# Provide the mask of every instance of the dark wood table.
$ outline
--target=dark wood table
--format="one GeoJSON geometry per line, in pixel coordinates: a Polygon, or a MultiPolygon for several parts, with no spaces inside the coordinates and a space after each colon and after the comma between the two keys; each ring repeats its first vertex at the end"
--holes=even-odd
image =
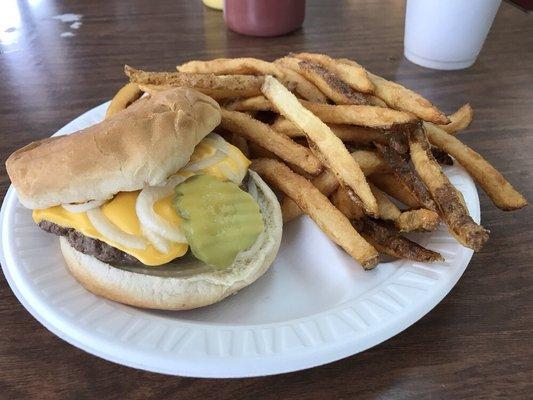
{"type": "MultiPolygon", "coordinates": [[[[292,51],[307,50],[355,59],[374,72],[399,81],[421,92],[449,113],[468,101],[476,111],[475,121],[462,138],[502,171],[529,199],[533,200],[533,19],[504,2],[477,63],[468,70],[448,72],[429,70],[413,65],[403,57],[404,1],[309,1],[304,28],[289,36],[265,39],[240,36],[226,30],[221,13],[204,8],[199,1],[112,1],[98,0],[74,2],[18,0],[0,2],[0,133],[0,155],[3,161],[12,151],[32,140],[47,137],[79,114],[109,99],[125,81],[121,68],[124,64],[156,70],[171,70],[184,60],[247,55],[271,60],[292,51]],[[75,30],[52,16],[68,13],[82,14],[82,26],[75,30]]],[[[314,369],[277,376],[251,379],[211,380],[170,377],[119,366],[87,354],[55,337],[30,316],[15,298],[2,275],[0,279],[0,398],[18,399],[27,398],[139,398],[176,399],[230,398],[234,399],[323,398],[430,398],[434,399],[483,398],[531,398],[533,392],[532,309],[533,278],[532,208],[508,214],[497,210],[484,194],[480,194],[483,224],[492,231],[490,240],[481,253],[475,255],[460,282],[434,310],[401,334],[361,354],[314,369]]],[[[0,174],[0,192],[3,197],[9,184],[4,168],[0,174]]]]}

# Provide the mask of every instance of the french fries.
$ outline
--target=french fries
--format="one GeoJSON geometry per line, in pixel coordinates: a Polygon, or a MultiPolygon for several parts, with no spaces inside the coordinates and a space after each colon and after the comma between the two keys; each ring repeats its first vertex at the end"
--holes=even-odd
{"type": "Polygon", "coordinates": [[[449,154],[442,150],[438,148],[432,146],[431,151],[433,156],[439,164],[443,165],[447,165],[449,166],[453,165],[453,160],[449,154]]]}
{"type": "Polygon", "coordinates": [[[298,73],[290,69],[283,66],[277,66],[284,72],[286,85],[288,86],[290,85],[294,87],[295,93],[299,95],[299,97],[312,102],[325,103],[327,100],[326,96],[311,82],[306,79],[298,73]]]}
{"type": "Polygon", "coordinates": [[[232,133],[230,142],[235,146],[248,158],[250,158],[250,151],[247,140],[243,136],[233,133],[232,133]]]}
{"type": "MultiPolygon", "coordinates": [[[[328,170],[324,170],[321,174],[311,180],[311,183],[323,194],[328,198],[339,186],[339,184],[333,173],[328,170]]],[[[295,202],[291,198],[285,197],[283,200],[281,208],[283,220],[284,224],[298,217],[304,213],[295,202]]]]}
{"type": "Polygon", "coordinates": [[[429,140],[433,145],[449,154],[457,160],[468,172],[487,194],[496,206],[504,211],[517,210],[527,205],[527,200],[517,191],[513,187],[498,171],[479,154],[455,137],[448,134],[433,124],[425,123],[424,126],[429,140]]]}
{"type": "Polygon", "coordinates": [[[406,124],[416,121],[416,116],[411,113],[367,105],[335,105],[312,103],[302,99],[301,104],[325,123],[348,124],[363,126],[374,128],[390,128],[396,124],[406,124]]]}
{"type": "MultiPolygon", "coordinates": [[[[328,126],[336,136],[344,142],[357,145],[365,146],[369,146],[376,142],[386,144],[388,140],[381,130],[380,130],[352,125],[334,124],[327,124],[328,126]]],[[[305,137],[305,133],[290,121],[283,117],[278,117],[271,126],[274,130],[283,133],[292,138],[301,137],[305,137]]]]}
{"type": "Polygon", "coordinates": [[[385,220],[392,221],[396,221],[400,217],[401,213],[400,209],[387,197],[387,195],[374,185],[370,184],[371,189],[378,203],[379,214],[379,218],[385,220]]]}
{"type": "Polygon", "coordinates": [[[380,219],[393,222],[401,232],[432,231],[436,229],[440,220],[439,216],[436,212],[425,209],[412,210],[403,212],[391,201],[387,195],[378,188],[372,184],[370,184],[372,191],[378,203],[379,213],[380,219]]]}
{"type": "Polygon", "coordinates": [[[246,57],[248,58],[221,58],[204,61],[193,60],[176,67],[179,72],[204,74],[227,75],[272,75],[282,80],[285,74],[275,64],[259,59],[246,57]]]}
{"type": "Polygon", "coordinates": [[[421,179],[413,167],[394,150],[390,147],[375,143],[379,153],[399,180],[403,183],[405,188],[414,196],[419,204],[425,208],[434,211],[438,210],[430,193],[421,179]]]}
{"type": "Polygon", "coordinates": [[[437,126],[442,129],[448,133],[454,135],[465,129],[469,126],[473,119],[474,111],[468,103],[461,107],[454,113],[448,116],[450,123],[442,125],[437,126]]]}
{"type": "Polygon", "coordinates": [[[372,93],[374,89],[374,86],[370,80],[365,69],[358,65],[350,65],[337,62],[332,58],[324,54],[308,53],[301,53],[291,54],[292,57],[313,62],[321,65],[335,74],[349,86],[358,91],[365,93],[372,93]]]}
{"type": "Polygon", "coordinates": [[[488,239],[488,231],[473,221],[455,189],[441,169],[439,165],[432,156],[429,143],[422,127],[409,132],[409,142],[411,154],[411,158],[416,170],[426,185],[437,205],[440,214],[457,240],[464,245],[478,252],[488,239]]]}
{"type": "MultiPolygon", "coordinates": [[[[368,76],[374,87],[374,95],[378,97],[391,107],[395,109],[411,112],[423,120],[433,122],[437,124],[447,124],[449,121],[445,114],[439,110],[429,101],[413,91],[406,88],[401,85],[368,72],[368,76]]],[[[346,59],[338,59],[339,63],[361,67],[354,61],[346,59]]]]}
{"type": "Polygon", "coordinates": [[[222,58],[205,61],[191,61],[177,67],[178,71],[183,72],[222,75],[272,75],[282,81],[285,85],[294,87],[295,91],[306,100],[317,102],[325,102],[326,98],[318,88],[295,72],[288,68],[258,59],[254,58],[236,58],[234,59],[222,58]]]}
{"type": "Polygon", "coordinates": [[[248,149],[250,154],[250,158],[272,158],[270,159],[280,160],[280,158],[270,151],[251,141],[248,142],[248,149]]]}
{"type": "Polygon", "coordinates": [[[330,197],[332,204],[340,211],[350,220],[358,220],[364,218],[364,212],[351,198],[348,192],[342,187],[338,187],[333,193],[330,197]]]}
{"type": "Polygon", "coordinates": [[[488,232],[470,218],[462,194],[451,184],[439,165],[453,165],[454,159],[461,164],[488,195],[496,206],[504,210],[514,210],[527,206],[527,201],[501,174],[476,152],[454,136],[468,127],[473,119],[473,108],[467,103],[448,116],[421,95],[401,85],[371,73],[354,61],[342,58],[334,59],[324,54],[301,52],[290,54],[271,62],[253,58],[222,58],[205,61],[190,61],[177,67],[178,72],[148,72],[124,66],[130,82],[115,95],[107,111],[107,117],[125,108],[145,92],[149,94],[174,87],[191,87],[212,97],[221,105],[222,120],[220,133],[253,161],[252,167],[285,195],[281,206],[284,223],[304,213],[308,213],[331,239],[369,270],[377,263],[378,251],[396,257],[425,262],[441,261],[442,256],[403,237],[400,232],[427,232],[435,230],[441,222],[446,224],[450,233],[463,245],[479,251],[488,238],[488,232]]]}
{"type": "MultiPolygon", "coordinates": [[[[358,150],[350,154],[359,165],[365,176],[386,170],[386,165],[378,155],[374,151],[358,150]]],[[[318,188],[320,192],[329,197],[339,186],[339,183],[333,173],[329,170],[325,170],[311,181],[314,186],[318,188]]],[[[302,212],[298,207],[291,199],[284,199],[282,206],[282,213],[284,222],[288,222],[293,219],[303,214],[302,212]]]]}
{"type": "Polygon", "coordinates": [[[365,97],[360,93],[354,90],[334,74],[319,64],[304,60],[298,62],[300,74],[316,85],[326,96],[337,104],[367,104],[365,97]]]}
{"type": "Polygon", "coordinates": [[[401,235],[385,225],[385,224],[374,221],[369,218],[366,218],[356,223],[356,227],[360,232],[361,235],[379,251],[390,256],[398,258],[403,258],[421,262],[434,262],[443,261],[442,256],[438,253],[425,248],[401,235]]]}
{"type": "Polygon", "coordinates": [[[366,97],[370,105],[378,106],[379,107],[388,108],[387,104],[381,99],[380,98],[373,95],[367,94],[366,97]]]}
{"type": "Polygon", "coordinates": [[[440,254],[427,249],[401,235],[392,227],[386,224],[375,221],[365,216],[362,210],[353,203],[350,199],[347,192],[340,186],[331,197],[332,204],[349,219],[353,221],[356,228],[364,238],[376,248],[380,252],[398,258],[402,258],[424,262],[429,262],[442,261],[443,259],[440,254]]]}
{"type": "Polygon", "coordinates": [[[269,111],[272,109],[272,105],[263,95],[246,98],[232,99],[225,103],[224,106],[227,109],[233,111],[269,111]]]}
{"type": "Polygon", "coordinates": [[[139,88],[137,84],[133,83],[128,83],[119,90],[113,98],[106,112],[105,118],[108,118],[120,111],[128,107],[132,103],[141,97],[143,93],[139,88]]]}
{"type": "Polygon", "coordinates": [[[251,97],[261,94],[261,88],[264,78],[259,76],[245,75],[224,75],[202,74],[175,72],[148,72],[136,69],[126,65],[124,70],[131,82],[137,84],[141,89],[145,89],[149,92],[163,90],[175,87],[189,87],[211,96],[217,99],[237,97],[251,97]]]}
{"type": "MultiPolygon", "coordinates": [[[[399,125],[395,126],[388,130],[384,130],[383,132],[386,139],[386,144],[403,157],[401,158],[408,159],[409,148],[407,143],[406,134],[407,130],[410,129],[411,124],[406,125],[399,125]]],[[[376,143],[382,143],[377,141],[376,143]]]]}
{"type": "Polygon", "coordinates": [[[305,137],[305,133],[302,130],[289,120],[282,116],[278,116],[275,120],[271,125],[272,129],[282,133],[292,138],[305,137]]]}
{"type": "MultiPolygon", "coordinates": [[[[407,124],[416,121],[416,117],[413,114],[376,106],[364,105],[334,105],[310,102],[305,100],[300,100],[301,104],[309,110],[325,123],[356,125],[360,127],[380,128],[387,129],[391,128],[395,125],[407,124]]],[[[242,99],[231,101],[229,104],[232,110],[245,111],[259,110],[264,111],[269,110],[274,111],[278,111],[269,100],[260,96],[256,96],[252,100],[242,99]]]]}
{"type": "Polygon", "coordinates": [[[271,129],[268,125],[261,122],[244,113],[221,109],[222,119],[220,126],[224,129],[242,136],[248,140],[254,142],[275,154],[282,159],[297,166],[308,173],[314,175],[319,174],[323,168],[321,163],[309,149],[294,142],[286,136],[271,129]]]}
{"type": "Polygon", "coordinates": [[[438,227],[440,220],[439,215],[433,211],[421,208],[421,209],[405,211],[401,213],[395,221],[395,224],[398,229],[403,232],[427,232],[434,231],[438,227]]]}
{"type": "Polygon", "coordinates": [[[264,94],[284,116],[304,131],[315,154],[325,165],[333,171],[342,186],[347,187],[355,202],[360,200],[366,213],[370,215],[377,215],[378,210],[376,201],[358,164],[350,155],[345,146],[321,120],[303,107],[298,101],[296,97],[291,93],[273,77],[267,75],[262,90],[264,94]]]}
{"type": "Polygon", "coordinates": [[[408,189],[405,184],[392,173],[377,173],[370,176],[369,179],[372,183],[385,193],[399,201],[410,208],[418,208],[421,206],[419,202],[408,189]]]}
{"type": "Polygon", "coordinates": [[[293,172],[283,163],[269,159],[259,159],[252,162],[251,169],[255,171],[267,181],[297,203],[299,207],[307,213],[333,241],[340,246],[366,269],[372,269],[377,265],[379,256],[376,250],[358,234],[345,216],[331,204],[329,200],[314,186],[308,180],[293,172]]]}
{"type": "Polygon", "coordinates": [[[350,154],[360,167],[364,175],[367,176],[376,173],[383,173],[389,171],[388,166],[376,152],[371,150],[356,150],[350,154]]]}

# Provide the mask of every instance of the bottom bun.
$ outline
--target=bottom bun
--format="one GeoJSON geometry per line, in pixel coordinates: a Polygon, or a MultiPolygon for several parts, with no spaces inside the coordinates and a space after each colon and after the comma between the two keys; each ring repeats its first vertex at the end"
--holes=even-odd
{"type": "Polygon", "coordinates": [[[279,203],[274,193],[256,173],[250,170],[248,182],[249,193],[254,196],[259,205],[265,224],[265,229],[251,248],[240,253],[231,267],[221,270],[210,267],[196,260],[194,268],[186,264],[183,269],[179,267],[179,258],[175,268],[155,267],[140,268],[148,273],[135,272],[135,267],[129,268],[115,267],[75,250],[64,237],[60,238],[61,250],[71,273],[85,288],[97,295],[122,303],[138,307],[168,310],[187,310],[209,305],[218,302],[254,282],[265,273],[275,258],[281,241],[282,221],[279,203]],[[157,268],[163,268],[164,272],[158,273],[157,268]]]}

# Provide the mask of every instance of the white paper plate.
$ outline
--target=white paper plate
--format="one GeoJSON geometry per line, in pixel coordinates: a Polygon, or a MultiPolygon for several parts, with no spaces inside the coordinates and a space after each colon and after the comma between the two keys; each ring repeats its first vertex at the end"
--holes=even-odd
{"type": "MultiPolygon", "coordinates": [[[[282,244],[275,263],[264,277],[238,294],[220,303],[200,310],[180,312],[161,312],[137,309],[94,296],[79,285],[66,270],[57,238],[40,230],[32,221],[30,212],[19,204],[14,189],[10,188],[3,203],[1,215],[2,239],[1,260],[4,273],[13,291],[28,311],[48,329],[66,341],[88,352],[114,362],[146,370],[169,374],[200,377],[243,377],[275,374],[303,369],[331,362],[360,352],[384,341],[405,329],[431,310],[451,289],[464,271],[472,255],[472,251],[461,246],[443,229],[416,237],[422,245],[440,252],[447,260],[442,263],[426,264],[402,260],[379,265],[375,270],[366,272],[324,235],[309,218],[303,217],[285,226],[282,244]]],[[[462,192],[473,218],[480,220],[479,200],[472,180],[462,168],[455,166],[446,169],[448,176],[462,192]]],[[[107,103],[80,116],[57,133],[64,134],[92,125],[103,118],[107,103]]]]}

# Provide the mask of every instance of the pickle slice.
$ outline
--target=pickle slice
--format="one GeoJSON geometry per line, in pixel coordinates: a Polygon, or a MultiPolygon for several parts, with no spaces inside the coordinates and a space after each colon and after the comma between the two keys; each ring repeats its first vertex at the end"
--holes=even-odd
{"type": "Polygon", "coordinates": [[[207,264],[221,268],[230,266],[234,261],[238,253],[252,246],[264,228],[264,222],[257,202],[247,193],[231,182],[227,182],[210,175],[195,175],[176,187],[174,203],[178,213],[183,218],[182,227],[189,244],[191,250],[195,257],[207,264]]]}

